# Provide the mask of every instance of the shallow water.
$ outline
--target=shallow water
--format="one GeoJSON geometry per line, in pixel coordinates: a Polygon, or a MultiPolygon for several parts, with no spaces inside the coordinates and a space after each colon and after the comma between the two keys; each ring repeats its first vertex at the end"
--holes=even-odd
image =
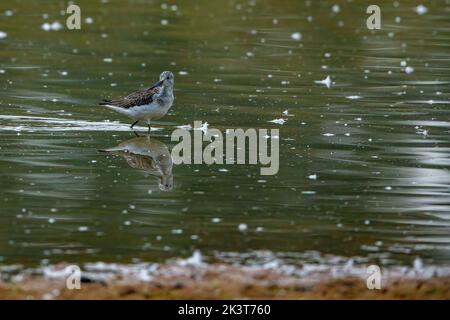
{"type": "MultiPolygon", "coordinates": [[[[163,261],[168,258],[189,256],[198,248],[206,260],[256,263],[252,251],[269,252],[291,262],[316,261],[318,256],[330,255],[388,264],[410,264],[419,256],[428,264],[445,265],[450,264],[450,93],[450,5],[447,0],[427,2],[428,11],[420,16],[415,10],[417,1],[390,2],[382,5],[382,30],[367,31],[365,10],[370,3],[363,1],[238,1],[230,2],[198,1],[196,5],[180,2],[166,6],[156,1],[79,1],[83,22],[81,31],[43,31],[42,24],[58,21],[65,26],[64,4],[53,1],[9,1],[0,3],[0,30],[8,35],[0,40],[0,259],[3,265],[20,264],[27,266],[52,263],[163,261]],[[280,128],[280,170],[276,176],[260,176],[258,165],[173,165],[173,186],[170,191],[161,191],[154,170],[141,170],[148,164],[145,159],[98,151],[133,142],[136,136],[128,127],[131,121],[96,105],[101,98],[115,98],[156,81],[160,72],[168,69],[175,73],[175,103],[168,116],[152,124],[148,147],[173,148],[170,136],[175,127],[201,120],[216,128],[280,128]],[[331,76],[331,88],[314,82],[331,76]],[[280,118],[287,120],[282,126],[268,121],[280,118]]],[[[145,142],[146,127],[136,127],[145,142]]]]}

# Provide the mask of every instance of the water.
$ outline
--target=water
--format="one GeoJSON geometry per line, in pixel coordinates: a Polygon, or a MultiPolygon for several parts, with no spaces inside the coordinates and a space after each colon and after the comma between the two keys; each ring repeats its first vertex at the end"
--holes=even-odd
{"type": "MultiPolygon", "coordinates": [[[[82,11],[82,31],[65,30],[64,3],[49,1],[10,1],[0,4],[0,30],[7,34],[0,41],[0,260],[3,265],[36,266],[43,263],[117,262],[121,263],[158,262],[177,257],[188,257],[198,248],[206,261],[258,263],[262,251],[296,264],[324,257],[355,258],[390,265],[411,265],[418,256],[427,264],[446,265],[450,264],[450,114],[449,107],[450,61],[449,1],[426,2],[427,13],[419,15],[415,9],[419,1],[390,2],[382,5],[382,30],[366,30],[366,1],[287,1],[277,4],[271,1],[236,1],[220,4],[202,0],[195,4],[136,1],[78,1],[82,11]],[[161,168],[147,157],[155,151],[164,154],[174,146],[169,137],[176,126],[193,124],[194,120],[207,121],[213,128],[280,128],[280,172],[274,176],[260,176],[258,165],[172,165],[170,186],[161,191],[161,168]],[[163,69],[175,72],[175,104],[168,115],[155,123],[148,139],[145,127],[136,127],[139,137],[128,128],[131,121],[96,105],[101,98],[114,98],[154,83],[163,69]],[[100,152],[121,145],[132,145],[140,151],[133,155],[100,152]],[[40,26],[58,21],[64,29],[45,32],[40,26]],[[331,87],[316,82],[329,77],[331,87]],[[275,119],[285,119],[284,125],[270,122],[275,119]]],[[[162,163],[167,177],[170,163],[162,163]]]]}

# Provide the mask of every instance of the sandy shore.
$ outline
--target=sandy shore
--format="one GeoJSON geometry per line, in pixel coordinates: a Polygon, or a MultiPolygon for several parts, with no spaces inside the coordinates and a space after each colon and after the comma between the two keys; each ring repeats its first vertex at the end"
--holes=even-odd
{"type": "Polygon", "coordinates": [[[0,282],[0,299],[450,299],[450,277],[429,277],[425,278],[403,277],[391,277],[383,280],[381,290],[367,290],[365,279],[349,276],[336,278],[324,277],[320,279],[310,277],[306,278],[288,275],[272,270],[253,269],[219,264],[211,264],[203,267],[165,265],[159,266],[159,271],[153,276],[146,279],[139,278],[133,273],[94,278],[90,276],[83,276],[80,290],[70,290],[66,288],[66,278],[54,274],[37,274],[21,275],[0,282]]]}

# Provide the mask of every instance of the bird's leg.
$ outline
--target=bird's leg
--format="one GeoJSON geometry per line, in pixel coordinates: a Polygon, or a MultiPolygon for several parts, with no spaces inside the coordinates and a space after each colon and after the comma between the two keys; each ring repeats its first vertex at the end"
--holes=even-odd
{"type": "Polygon", "coordinates": [[[150,120],[148,120],[147,124],[148,122],[148,131],[150,134],[151,131],[150,120]]]}
{"type": "Polygon", "coordinates": [[[131,126],[130,128],[133,129],[133,127],[140,121],[135,121],[131,126]]]}

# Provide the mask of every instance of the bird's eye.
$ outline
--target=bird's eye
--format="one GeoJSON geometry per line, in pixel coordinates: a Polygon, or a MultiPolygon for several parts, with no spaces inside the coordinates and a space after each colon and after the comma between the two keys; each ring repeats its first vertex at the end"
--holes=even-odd
{"type": "Polygon", "coordinates": [[[170,78],[170,76],[166,76],[168,77],[165,79],[169,80],[170,78]]]}

